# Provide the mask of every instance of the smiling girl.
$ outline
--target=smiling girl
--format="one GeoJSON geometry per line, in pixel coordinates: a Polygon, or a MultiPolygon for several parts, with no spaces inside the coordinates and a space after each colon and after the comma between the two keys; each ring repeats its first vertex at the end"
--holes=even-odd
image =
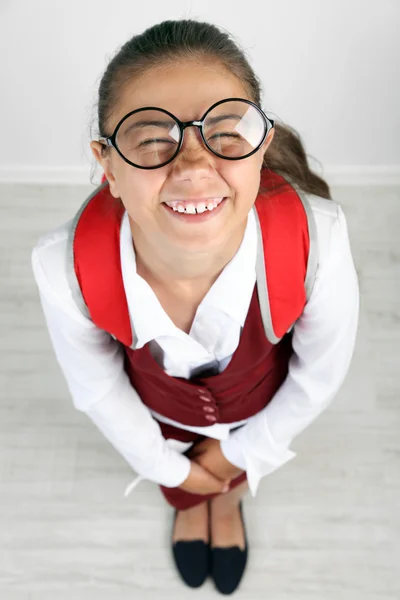
{"type": "Polygon", "coordinates": [[[159,23],[126,42],[110,62],[99,84],[98,134],[89,145],[105,176],[72,220],[41,237],[33,251],[32,264],[54,350],[67,381],[76,408],[86,414],[139,475],[127,493],[144,477],[159,484],[166,500],[175,510],[171,543],[176,567],[188,586],[199,587],[210,572],[218,589],[227,595],[237,589],[245,568],[248,549],[241,501],[248,488],[255,497],[260,480],[296,456],[289,445],[329,404],[337,393],[349,368],[355,344],[359,306],[359,290],[343,210],[330,196],[329,186],[310,170],[301,141],[289,127],[273,122],[262,109],[260,84],[247,59],[230,37],[212,24],[184,20],[159,23]]]}

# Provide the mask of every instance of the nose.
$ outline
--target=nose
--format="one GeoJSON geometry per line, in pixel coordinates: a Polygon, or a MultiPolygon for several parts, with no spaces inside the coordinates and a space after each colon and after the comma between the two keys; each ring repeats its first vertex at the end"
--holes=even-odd
{"type": "Polygon", "coordinates": [[[184,152],[193,150],[197,150],[201,148],[206,148],[204,143],[202,139],[199,127],[193,125],[189,125],[184,129],[183,144],[182,142],[181,152],[184,152]]]}
{"type": "Polygon", "coordinates": [[[214,169],[216,156],[211,153],[205,145],[202,138],[198,127],[194,126],[187,126],[184,131],[184,136],[182,146],[178,154],[171,164],[172,168],[183,178],[193,178],[209,176],[214,169]]]}

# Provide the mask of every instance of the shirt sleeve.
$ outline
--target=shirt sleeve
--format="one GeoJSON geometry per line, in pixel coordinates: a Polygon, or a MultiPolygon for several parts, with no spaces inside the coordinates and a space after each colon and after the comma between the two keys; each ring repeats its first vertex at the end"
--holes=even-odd
{"type": "Polygon", "coordinates": [[[262,477],[272,472],[294,458],[296,454],[289,447],[293,439],[317,418],[319,414],[326,409],[341,387],[349,368],[354,350],[359,316],[359,284],[352,256],[346,221],[343,211],[338,204],[337,216],[333,220],[327,257],[317,272],[313,290],[301,316],[294,325],[292,342],[293,352],[289,362],[288,375],[272,399],[264,409],[249,419],[243,427],[231,433],[228,439],[221,442],[221,450],[228,461],[246,471],[251,493],[255,496],[258,485],[262,477]]]}
{"type": "Polygon", "coordinates": [[[140,398],[130,381],[124,369],[124,355],[122,345],[81,313],[67,293],[53,288],[43,267],[39,250],[35,247],[32,253],[32,266],[46,323],[57,360],[65,377],[75,408],[86,414],[114,447],[140,476],[168,487],[177,487],[186,480],[190,470],[190,460],[180,452],[172,447],[162,435],[160,427],[140,398]]]}

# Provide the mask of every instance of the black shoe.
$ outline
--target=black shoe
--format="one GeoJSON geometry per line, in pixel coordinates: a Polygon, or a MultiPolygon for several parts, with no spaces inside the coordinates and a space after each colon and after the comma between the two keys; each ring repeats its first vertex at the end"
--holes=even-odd
{"type": "MultiPolygon", "coordinates": [[[[173,557],[178,571],[184,582],[190,587],[195,588],[199,587],[204,583],[208,576],[210,571],[210,551],[209,544],[201,540],[194,540],[192,541],[179,541],[172,544],[173,557]]],[[[175,510],[173,529],[174,530],[177,513],[175,510]]]]}
{"type": "Polygon", "coordinates": [[[231,547],[211,547],[211,573],[218,591],[227,595],[233,593],[237,588],[242,578],[247,563],[248,553],[248,546],[243,516],[242,503],[240,503],[240,510],[243,526],[245,541],[245,549],[243,550],[237,546],[231,547]]]}

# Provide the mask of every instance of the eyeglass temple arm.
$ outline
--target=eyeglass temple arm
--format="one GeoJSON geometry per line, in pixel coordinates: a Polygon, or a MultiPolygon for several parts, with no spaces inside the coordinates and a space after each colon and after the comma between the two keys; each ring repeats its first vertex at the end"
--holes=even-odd
{"type": "Polygon", "coordinates": [[[111,146],[113,145],[110,138],[108,137],[99,137],[97,141],[106,145],[111,146]]]}

